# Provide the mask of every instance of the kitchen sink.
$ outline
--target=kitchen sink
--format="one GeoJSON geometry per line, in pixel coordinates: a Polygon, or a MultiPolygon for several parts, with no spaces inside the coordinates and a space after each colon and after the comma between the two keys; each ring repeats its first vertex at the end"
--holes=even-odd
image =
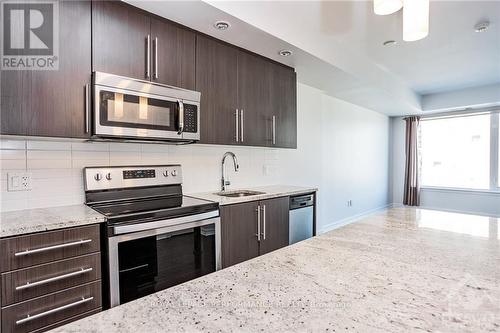
{"type": "Polygon", "coordinates": [[[247,190],[237,190],[233,191],[226,191],[214,193],[219,196],[230,197],[244,197],[256,195],[265,194],[264,192],[255,191],[247,190]]]}

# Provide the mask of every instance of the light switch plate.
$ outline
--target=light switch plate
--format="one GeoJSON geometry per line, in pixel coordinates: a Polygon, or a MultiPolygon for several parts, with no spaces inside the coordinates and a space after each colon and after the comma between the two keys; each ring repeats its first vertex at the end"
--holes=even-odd
{"type": "Polygon", "coordinates": [[[32,189],[32,174],[29,172],[12,172],[7,174],[8,181],[8,185],[7,190],[10,191],[28,191],[32,189]]]}

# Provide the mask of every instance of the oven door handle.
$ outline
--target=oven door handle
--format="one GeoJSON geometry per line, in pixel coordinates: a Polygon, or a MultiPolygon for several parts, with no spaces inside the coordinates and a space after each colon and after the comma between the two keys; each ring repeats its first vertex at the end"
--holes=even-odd
{"type": "Polygon", "coordinates": [[[192,222],[199,221],[212,218],[219,217],[219,213],[218,209],[213,211],[197,214],[168,219],[148,222],[140,222],[133,224],[111,226],[112,235],[114,236],[128,233],[144,231],[163,228],[192,222]]]}
{"type": "Polygon", "coordinates": [[[182,101],[180,100],[178,100],[179,111],[178,130],[178,134],[180,135],[183,133],[184,129],[184,105],[182,101]]]}

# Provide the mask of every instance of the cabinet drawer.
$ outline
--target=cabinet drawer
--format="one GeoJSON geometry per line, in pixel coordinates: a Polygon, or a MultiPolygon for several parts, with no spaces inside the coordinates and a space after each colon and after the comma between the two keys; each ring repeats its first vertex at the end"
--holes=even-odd
{"type": "Polygon", "coordinates": [[[0,268],[2,272],[8,271],[31,266],[100,251],[99,225],[93,225],[91,226],[65,229],[61,230],[3,239],[0,242],[0,268]]]}
{"type": "Polygon", "coordinates": [[[20,333],[33,331],[68,319],[101,307],[101,280],[89,284],[58,292],[17,304],[2,308],[2,332],[13,332],[20,333]]]}
{"type": "Polygon", "coordinates": [[[14,271],[2,274],[2,306],[8,305],[51,293],[60,290],[65,289],[100,279],[101,277],[100,252],[93,254],[59,261],[14,271]]]}

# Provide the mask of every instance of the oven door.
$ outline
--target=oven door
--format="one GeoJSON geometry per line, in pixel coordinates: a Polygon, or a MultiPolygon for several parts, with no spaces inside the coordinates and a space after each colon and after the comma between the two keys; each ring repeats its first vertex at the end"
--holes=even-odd
{"type": "Polygon", "coordinates": [[[94,85],[94,135],[100,137],[109,137],[132,138],[166,140],[183,140],[182,129],[184,121],[180,122],[180,115],[183,115],[183,105],[182,101],[172,98],[111,87],[94,85]]]}
{"type": "Polygon", "coordinates": [[[221,261],[220,217],[212,218],[174,225],[170,224],[169,220],[164,220],[169,226],[161,228],[120,235],[108,238],[110,306],[113,307],[202,276],[220,269],[221,261]]]}

